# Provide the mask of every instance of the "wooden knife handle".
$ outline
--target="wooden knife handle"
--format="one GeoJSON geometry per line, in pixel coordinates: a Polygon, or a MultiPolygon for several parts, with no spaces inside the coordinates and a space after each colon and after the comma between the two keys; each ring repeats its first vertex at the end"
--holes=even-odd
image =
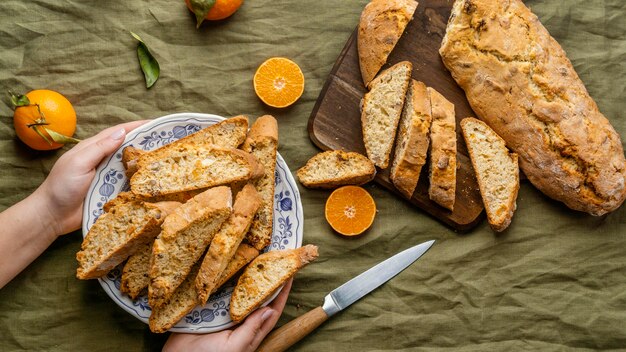
{"type": "Polygon", "coordinates": [[[328,319],[328,316],[320,306],[291,321],[269,334],[258,348],[257,352],[280,352],[284,351],[299,341],[328,319]]]}

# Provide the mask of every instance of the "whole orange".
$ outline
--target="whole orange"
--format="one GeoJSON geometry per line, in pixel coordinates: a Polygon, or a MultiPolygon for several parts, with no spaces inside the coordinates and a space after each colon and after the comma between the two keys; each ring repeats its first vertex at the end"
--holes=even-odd
{"type": "MultiPolygon", "coordinates": [[[[243,3],[243,0],[216,0],[214,6],[210,9],[205,18],[205,19],[210,20],[221,20],[226,18],[230,16],[236,12],[240,8],[243,3]]],[[[189,10],[193,12],[191,7],[190,0],[185,0],[187,6],[189,10]]]]}
{"type": "Polygon", "coordinates": [[[26,144],[30,147],[37,150],[49,150],[58,149],[64,145],[55,142],[49,143],[33,129],[36,128],[52,142],[52,139],[45,130],[44,127],[69,137],[73,135],[76,129],[76,113],[71,103],[62,95],[54,91],[48,90],[34,90],[26,94],[31,104],[28,106],[21,106],[16,108],[14,114],[14,126],[17,136],[26,144]],[[33,127],[29,127],[29,125],[39,122],[42,118],[42,113],[47,125],[33,127]],[[38,104],[41,111],[41,115],[37,107],[33,104],[38,104]]]}

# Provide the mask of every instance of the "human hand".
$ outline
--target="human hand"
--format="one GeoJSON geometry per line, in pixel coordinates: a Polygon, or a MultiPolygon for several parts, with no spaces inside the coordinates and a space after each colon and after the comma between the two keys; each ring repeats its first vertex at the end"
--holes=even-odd
{"type": "Polygon", "coordinates": [[[88,189],[95,175],[95,169],[104,158],[112,153],[123,143],[126,133],[147,122],[146,120],[126,123],[111,127],[102,131],[96,135],[80,142],[60,157],[53,167],[50,173],[40,187],[36,190],[34,195],[41,198],[56,226],[55,231],[56,235],[66,234],[80,228],[82,217],[82,205],[88,189]]]}
{"type": "Polygon", "coordinates": [[[263,308],[259,309],[246,318],[244,322],[235,328],[214,333],[204,335],[173,333],[171,335],[163,348],[164,352],[186,351],[191,352],[201,351],[206,352],[251,352],[256,350],[263,340],[271,331],[277,322],[284,308],[292,283],[293,279],[291,279],[285,285],[280,293],[271,304],[263,308]]]}

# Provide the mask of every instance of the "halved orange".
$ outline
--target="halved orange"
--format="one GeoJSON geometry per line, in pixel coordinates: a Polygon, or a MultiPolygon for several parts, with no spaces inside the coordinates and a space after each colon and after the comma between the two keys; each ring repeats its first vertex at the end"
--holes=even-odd
{"type": "Polygon", "coordinates": [[[254,88],[257,95],[264,103],[272,107],[281,108],[289,106],[299,99],[304,90],[304,76],[299,66],[294,62],[286,58],[280,57],[274,57],[267,60],[259,66],[254,76],[253,81],[254,88]]]}
{"type": "Polygon", "coordinates": [[[333,229],[339,233],[346,236],[353,236],[361,234],[371,226],[374,220],[376,213],[376,206],[374,201],[370,194],[364,189],[358,186],[345,186],[334,190],[326,202],[325,211],[325,215],[326,219],[333,229]]]}

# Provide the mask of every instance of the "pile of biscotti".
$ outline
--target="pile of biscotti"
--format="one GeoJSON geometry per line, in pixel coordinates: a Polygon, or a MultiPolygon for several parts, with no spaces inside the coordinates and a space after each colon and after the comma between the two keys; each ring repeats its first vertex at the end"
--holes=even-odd
{"type": "Polygon", "coordinates": [[[271,115],[259,117],[248,131],[248,119],[244,115],[230,118],[155,150],[147,152],[130,147],[124,149],[122,158],[130,184],[130,191],[121,193],[103,206],[104,212],[89,230],[76,257],[78,261],[77,278],[88,279],[101,277],[124,261],[120,290],[135,299],[147,289],[151,313],[149,324],[152,332],[166,332],[196,306],[205,304],[211,295],[244,267],[231,296],[229,308],[231,319],[237,323],[258,307],[300,269],[318,256],[317,246],[309,245],[293,250],[272,251],[259,255],[271,242],[273,224],[274,180],[278,139],[277,122],[271,115]]]}
{"type": "MultiPolygon", "coordinates": [[[[439,53],[445,65],[459,85],[464,89],[471,106],[481,119],[464,118],[460,123],[491,228],[500,232],[508,227],[516,207],[520,166],[533,184],[547,195],[564,203],[571,208],[600,216],[618,208],[626,197],[626,161],[619,136],[588,94],[562,49],[521,0],[456,0],[439,53]]],[[[429,197],[444,208],[454,210],[456,179],[456,122],[454,105],[434,89],[411,79],[411,62],[401,62],[379,73],[417,8],[417,2],[412,0],[373,0],[363,9],[358,29],[358,51],[362,78],[368,90],[363,99],[361,117],[364,143],[368,159],[381,169],[388,168],[393,148],[395,152],[389,176],[400,193],[410,198],[415,190],[422,167],[429,162],[429,197]]],[[[301,183],[314,187],[336,185],[337,181],[364,182],[374,177],[367,167],[356,168],[338,160],[347,158],[336,151],[323,153],[313,158],[299,173],[301,183]],[[351,171],[339,175],[325,175],[317,169],[331,162],[351,171]]]]}

